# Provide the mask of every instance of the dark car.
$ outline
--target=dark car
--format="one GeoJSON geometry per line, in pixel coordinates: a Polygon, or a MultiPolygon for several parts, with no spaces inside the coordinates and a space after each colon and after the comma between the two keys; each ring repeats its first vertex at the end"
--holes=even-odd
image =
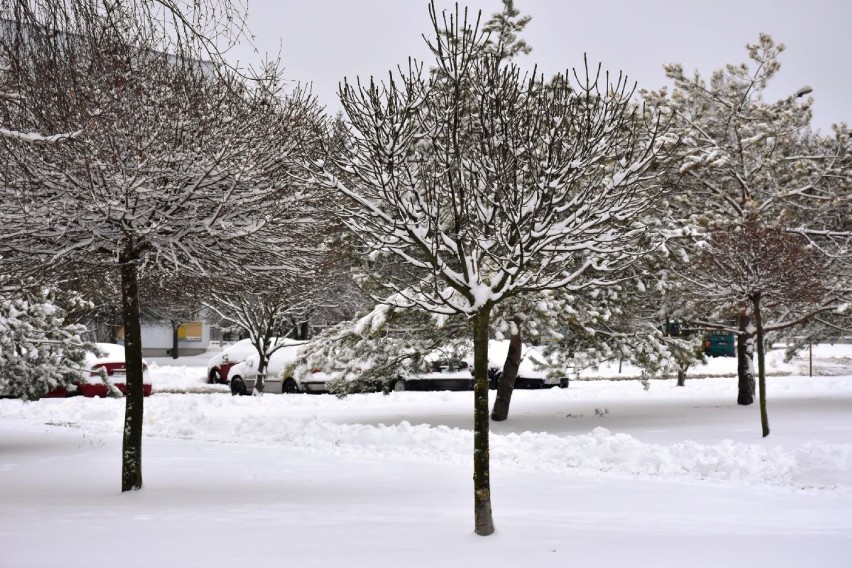
{"type": "MultiPolygon", "coordinates": [[[[567,388],[569,384],[568,369],[563,369],[561,373],[555,374],[547,371],[536,363],[547,361],[543,347],[539,346],[524,345],[521,350],[522,356],[514,386],[517,389],[546,389],[556,387],[567,388]]],[[[492,340],[489,344],[489,376],[490,388],[496,389],[498,384],[509,349],[509,340],[492,340]]]]}
{"type": "MultiPolygon", "coordinates": [[[[474,385],[472,353],[466,353],[462,359],[456,360],[439,359],[428,362],[427,367],[414,375],[395,379],[391,384],[391,390],[397,391],[406,390],[472,390],[474,385]]],[[[541,346],[523,346],[521,360],[514,388],[519,389],[543,389],[556,387],[567,388],[569,384],[567,373],[562,376],[552,376],[536,364],[535,360],[545,360],[541,346]]],[[[491,389],[496,389],[509,348],[509,340],[489,340],[489,385],[491,389]]]]}
{"type": "MultiPolygon", "coordinates": [[[[563,388],[568,388],[569,384],[569,377],[559,377],[553,378],[545,377],[540,374],[534,377],[524,376],[519,373],[515,380],[514,389],[547,389],[556,387],[563,388]]],[[[490,367],[488,371],[489,381],[489,387],[493,390],[498,388],[499,380],[502,375],[502,369],[494,367],[490,367]]]]}

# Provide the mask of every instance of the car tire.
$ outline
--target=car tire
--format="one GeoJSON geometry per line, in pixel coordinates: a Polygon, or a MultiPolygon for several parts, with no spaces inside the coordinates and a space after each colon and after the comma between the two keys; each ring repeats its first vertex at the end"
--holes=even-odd
{"type": "Polygon", "coordinates": [[[230,388],[232,396],[243,396],[247,394],[247,391],[245,383],[240,377],[233,377],[230,383],[230,388]]]}
{"type": "Polygon", "coordinates": [[[282,394],[295,394],[300,392],[298,385],[293,378],[289,378],[284,381],[282,388],[282,394]]]}
{"type": "Polygon", "coordinates": [[[391,390],[395,392],[403,392],[407,390],[407,386],[404,379],[398,378],[393,381],[391,385],[391,390]]]}
{"type": "Polygon", "coordinates": [[[217,369],[213,369],[210,373],[208,379],[208,384],[219,384],[221,381],[221,376],[218,370],[217,369]]]}

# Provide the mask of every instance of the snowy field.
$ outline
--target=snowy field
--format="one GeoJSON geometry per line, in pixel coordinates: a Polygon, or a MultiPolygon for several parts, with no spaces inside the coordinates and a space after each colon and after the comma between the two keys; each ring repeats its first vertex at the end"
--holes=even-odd
{"type": "MultiPolygon", "coordinates": [[[[670,380],[653,380],[647,392],[637,380],[575,380],[567,390],[516,391],[509,421],[492,425],[492,495],[497,532],[489,538],[473,535],[472,486],[472,393],[402,393],[348,396],[275,395],[233,398],[224,387],[203,385],[207,356],[149,360],[155,394],[146,400],[143,491],[120,494],[120,435],[124,401],[112,399],[50,399],[32,403],[0,399],[0,568],[75,567],[340,567],[630,566],[637,567],[852,567],[852,345],[815,347],[814,378],[807,377],[807,355],[783,364],[780,351],[771,351],[768,387],[771,436],[761,439],[758,406],[737,406],[734,359],[716,359],[691,371],[696,378],[680,389],[670,380]]],[[[635,370],[614,365],[586,376],[616,378],[633,377],[635,370]]]]}

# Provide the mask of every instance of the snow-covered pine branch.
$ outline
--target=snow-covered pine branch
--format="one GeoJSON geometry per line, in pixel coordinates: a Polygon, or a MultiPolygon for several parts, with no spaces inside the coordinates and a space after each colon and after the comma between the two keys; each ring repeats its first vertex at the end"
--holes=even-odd
{"type": "Polygon", "coordinates": [[[94,347],[82,339],[81,335],[86,331],[84,326],[66,321],[66,311],[57,305],[51,294],[43,289],[28,295],[8,299],[0,297],[0,394],[27,399],[36,399],[57,387],[69,387],[79,380],[86,352],[94,347]]]}

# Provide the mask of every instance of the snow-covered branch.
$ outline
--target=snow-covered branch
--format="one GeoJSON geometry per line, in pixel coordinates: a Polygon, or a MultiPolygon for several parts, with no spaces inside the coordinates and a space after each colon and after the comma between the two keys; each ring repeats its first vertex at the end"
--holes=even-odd
{"type": "Polygon", "coordinates": [[[50,135],[45,135],[32,132],[21,132],[7,129],[0,127],[0,137],[32,144],[57,144],[72,141],[82,136],[83,130],[78,130],[74,132],[50,135]]]}

